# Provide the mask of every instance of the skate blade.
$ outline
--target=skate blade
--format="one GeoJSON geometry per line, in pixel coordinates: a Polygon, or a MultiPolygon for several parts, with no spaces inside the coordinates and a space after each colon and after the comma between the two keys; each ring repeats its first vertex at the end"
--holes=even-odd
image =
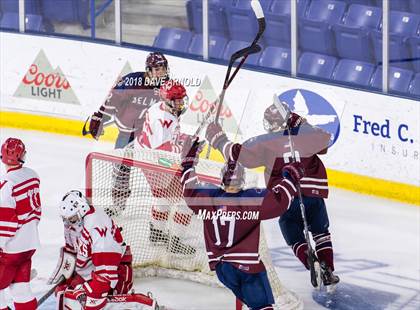
{"type": "Polygon", "coordinates": [[[331,284],[324,287],[326,287],[326,291],[329,295],[330,294],[334,293],[336,289],[337,283],[335,284],[331,284]]]}

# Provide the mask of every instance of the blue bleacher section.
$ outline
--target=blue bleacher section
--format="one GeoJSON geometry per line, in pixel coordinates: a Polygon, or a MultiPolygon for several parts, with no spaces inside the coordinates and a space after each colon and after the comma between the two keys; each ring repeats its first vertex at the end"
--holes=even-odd
{"type": "Polygon", "coordinates": [[[309,75],[324,79],[330,79],[332,76],[335,67],[337,63],[337,58],[330,56],[322,54],[318,54],[310,52],[306,52],[301,55],[299,60],[298,67],[298,73],[300,74],[309,75]]]}
{"type": "Polygon", "coordinates": [[[337,81],[355,84],[359,86],[365,86],[365,87],[369,86],[370,81],[375,69],[374,65],[370,63],[359,61],[347,59],[341,59],[338,63],[333,74],[333,79],[337,81]]]}
{"type": "Polygon", "coordinates": [[[164,49],[173,50],[179,52],[186,52],[192,39],[193,34],[189,31],[183,29],[169,28],[161,28],[159,34],[155,38],[153,46],[164,49]]]}
{"type": "MultiPolygon", "coordinates": [[[[210,35],[209,38],[209,56],[213,58],[222,58],[226,46],[228,41],[225,37],[210,35]]],[[[191,42],[188,48],[188,53],[196,55],[203,55],[203,38],[202,34],[194,34],[192,38],[191,42]]]]}
{"type": "MultiPolygon", "coordinates": [[[[412,71],[396,67],[389,67],[389,90],[392,92],[397,92],[404,93],[408,92],[409,86],[414,74],[412,71]]],[[[382,89],[382,66],[378,66],[373,75],[371,82],[371,86],[378,89],[382,89]]]]}
{"type": "Polygon", "coordinates": [[[409,89],[409,93],[413,95],[420,96],[420,73],[417,73],[411,83],[409,89]]]}
{"type": "MultiPolygon", "coordinates": [[[[225,50],[223,54],[223,59],[228,60],[229,60],[232,54],[237,51],[248,46],[249,46],[250,43],[246,41],[235,40],[231,40],[226,46],[225,50]]],[[[260,53],[249,55],[245,63],[248,64],[252,65],[256,65],[258,64],[258,60],[261,55],[261,51],[260,53]]]]}
{"type": "MultiPolygon", "coordinates": [[[[28,31],[41,32],[45,30],[43,19],[42,15],[30,14],[26,14],[25,19],[25,30],[28,31]]],[[[0,28],[11,30],[19,30],[19,14],[12,12],[8,12],[1,15],[0,21],[0,28]]]]}
{"type": "Polygon", "coordinates": [[[291,71],[291,59],[290,48],[272,46],[268,46],[262,53],[258,63],[260,66],[272,69],[276,69],[289,72],[291,71]]]}
{"type": "Polygon", "coordinates": [[[378,29],[381,22],[382,12],[380,8],[367,6],[356,4],[351,4],[342,22],[333,26],[333,30],[335,35],[335,42],[338,55],[342,58],[351,58],[369,62],[373,61],[373,57],[372,48],[369,48],[370,44],[370,34],[371,30],[378,29]]]}

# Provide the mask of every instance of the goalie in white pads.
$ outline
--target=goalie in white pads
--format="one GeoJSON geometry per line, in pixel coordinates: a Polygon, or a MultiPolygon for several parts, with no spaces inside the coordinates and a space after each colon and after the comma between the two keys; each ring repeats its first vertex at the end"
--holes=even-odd
{"type": "Polygon", "coordinates": [[[6,167],[6,174],[1,176],[0,181],[0,310],[8,309],[5,298],[5,289],[8,287],[13,298],[15,310],[31,310],[37,308],[37,301],[30,288],[31,261],[32,257],[39,245],[38,225],[41,215],[41,205],[39,193],[40,180],[36,172],[29,168],[23,167],[26,151],[24,143],[20,140],[15,138],[8,138],[1,147],[1,161],[6,167]]]}
{"type": "MultiPolygon", "coordinates": [[[[92,207],[80,191],[72,190],[65,195],[59,205],[59,211],[64,223],[65,246],[61,250],[61,256],[55,271],[50,279],[49,284],[59,284],[56,289],[58,309],[88,309],[92,310],[103,309],[110,300],[109,295],[119,295],[120,299],[112,298],[113,302],[124,301],[132,287],[132,257],[129,246],[124,244],[120,230],[103,210],[92,207]]],[[[152,309],[155,304],[151,298],[141,294],[135,294],[144,297],[144,309],[152,309]]]]}

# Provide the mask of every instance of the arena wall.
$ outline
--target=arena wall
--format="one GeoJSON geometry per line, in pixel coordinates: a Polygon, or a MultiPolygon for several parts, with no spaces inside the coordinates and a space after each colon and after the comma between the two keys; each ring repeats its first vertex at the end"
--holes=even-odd
{"type": "MultiPolygon", "coordinates": [[[[293,109],[307,117],[310,122],[318,125],[334,134],[334,142],[323,159],[327,167],[331,185],[363,193],[376,195],[420,205],[420,190],[419,129],[420,105],[417,101],[340,87],[251,70],[242,69],[224,98],[227,106],[222,112],[222,122],[231,138],[239,141],[264,133],[262,122],[263,112],[272,101],[273,94],[277,95],[293,109]]],[[[130,48],[65,39],[0,32],[0,127],[13,127],[80,136],[84,120],[95,111],[106,98],[109,91],[119,77],[133,70],[144,71],[144,61],[149,51],[130,48]]],[[[222,87],[226,66],[202,61],[168,55],[171,76],[180,80],[186,86],[191,102],[190,110],[182,117],[182,132],[193,133],[209,107],[209,102],[214,101],[222,87]]],[[[116,127],[108,127],[102,139],[114,140],[117,133],[116,127]]],[[[220,154],[211,154],[217,160],[221,160],[220,154]]]]}

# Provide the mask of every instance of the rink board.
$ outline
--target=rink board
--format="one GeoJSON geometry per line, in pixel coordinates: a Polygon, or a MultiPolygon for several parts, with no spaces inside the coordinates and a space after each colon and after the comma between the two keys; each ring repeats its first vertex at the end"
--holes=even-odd
{"type": "MultiPolygon", "coordinates": [[[[226,107],[222,113],[223,125],[232,139],[239,141],[263,133],[262,122],[263,113],[275,93],[294,110],[306,116],[312,123],[332,132],[336,136],[328,154],[322,157],[329,170],[330,184],[336,186],[360,192],[378,195],[420,205],[419,198],[419,123],[420,105],[417,101],[306,81],[244,69],[238,75],[226,95],[226,107]]],[[[0,126],[24,128],[81,136],[81,128],[85,119],[104,101],[109,90],[119,77],[132,70],[143,70],[145,58],[149,51],[63,39],[0,32],[1,102],[0,126]]],[[[173,56],[168,56],[172,75],[183,82],[192,101],[190,109],[182,118],[182,131],[192,133],[221,88],[226,66],[173,56]]],[[[115,140],[117,129],[110,127],[103,139],[115,140]]]]}

